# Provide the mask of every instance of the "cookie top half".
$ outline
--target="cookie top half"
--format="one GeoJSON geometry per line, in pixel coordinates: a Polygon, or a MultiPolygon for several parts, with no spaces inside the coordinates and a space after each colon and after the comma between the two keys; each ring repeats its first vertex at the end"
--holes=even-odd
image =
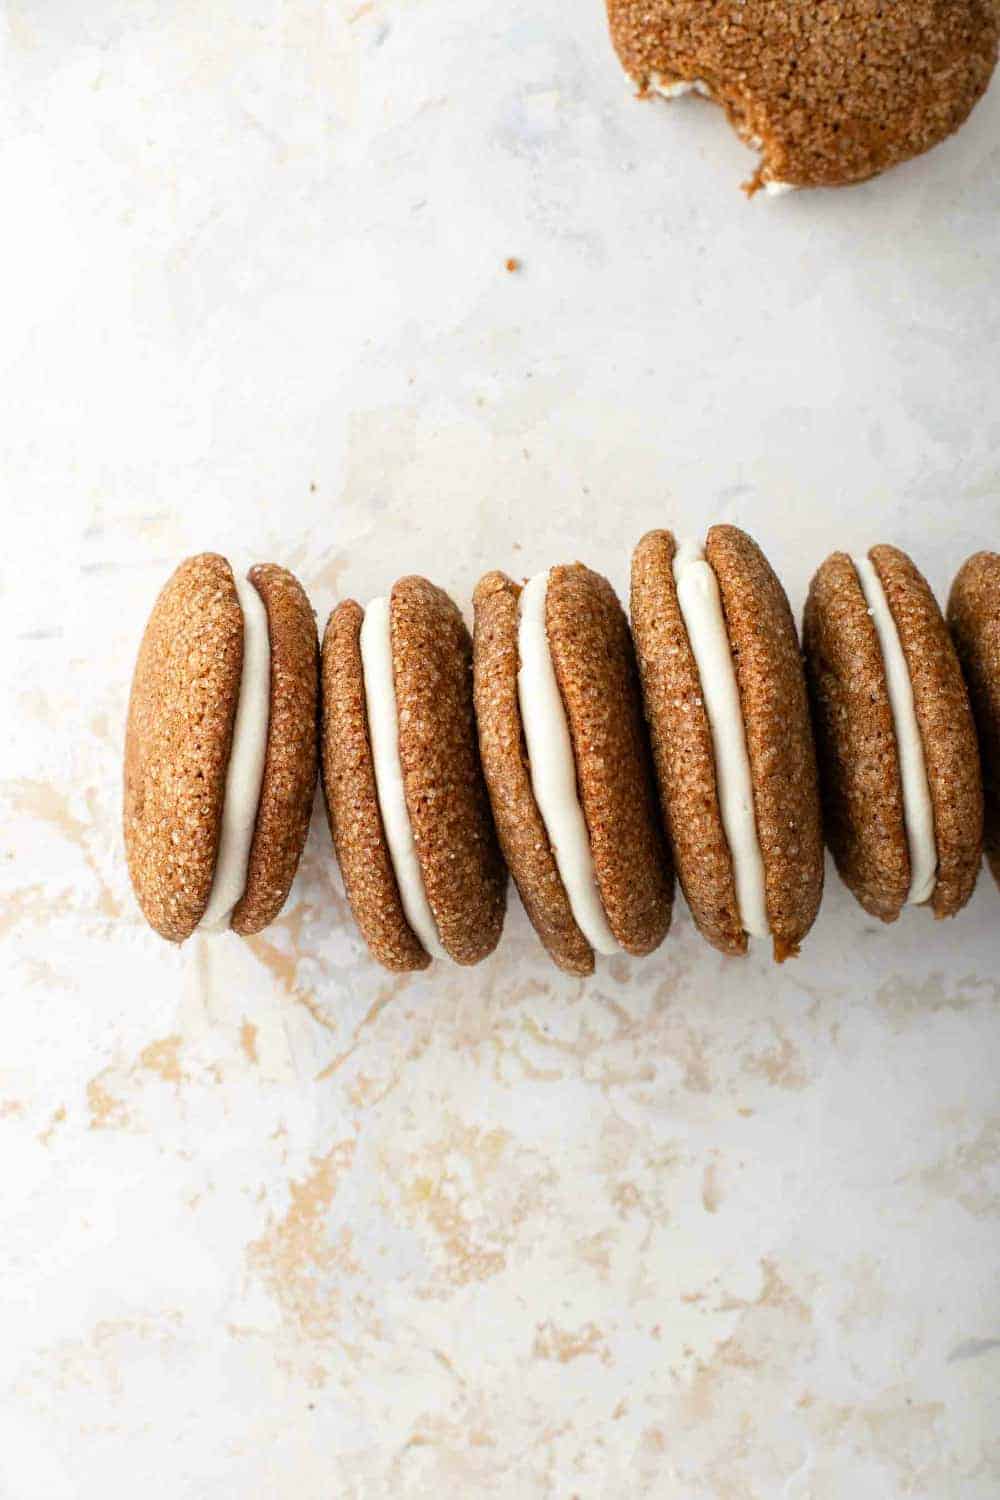
{"type": "Polygon", "coordinates": [[[243,936],[262,931],[279,914],[286,901],[305,846],[317,780],[318,756],[319,648],[314,612],[299,581],[286,569],[273,563],[251,567],[248,576],[264,603],[268,624],[271,658],[268,737],[263,776],[244,893],[234,909],[230,926],[243,936]]]}
{"type": "Polygon", "coordinates": [[[985,550],[969,558],[955,578],[948,605],[948,622],[967,684],[980,743],[985,804],[985,839],[987,856],[995,879],[1000,885],[1000,554],[985,550]]]}
{"type": "Polygon", "coordinates": [[[494,571],[482,578],[475,591],[474,670],[475,708],[482,762],[502,850],[532,925],[555,963],[568,974],[587,975],[594,971],[594,952],[574,917],[533,790],[518,697],[518,604],[521,588],[503,573],[494,571]]]}
{"type": "MultiPolygon", "coordinates": [[[[839,552],[826,560],[813,579],[805,609],[803,635],[821,771],[827,839],[843,879],[869,913],[892,922],[907,901],[912,874],[899,746],[882,645],[852,558],[839,552]]],[[[968,901],[974,887],[981,854],[982,796],[978,752],[967,692],[947,628],[929,586],[910,559],[895,547],[875,546],[868,555],[884,593],[904,657],[921,744],[932,813],[937,865],[930,905],[938,917],[953,915],[968,901]]]]}
{"type": "Polygon", "coordinates": [[[371,953],[385,967],[399,973],[427,968],[432,961],[406,919],[387,843],[379,803],[369,734],[360,639],[364,611],[354,600],[340,603],[329,617],[322,644],[322,700],[321,745],[322,778],[331,833],[349,903],[371,953]]]}
{"type": "Polygon", "coordinates": [[[193,932],[207,906],[215,871],[228,763],[240,686],[243,644],[242,612],[229,562],[217,554],[206,553],[187,559],[176,570],[159,595],[142,638],[131,689],[125,743],[123,832],[129,871],[139,904],[150,925],[165,938],[181,942],[193,932]]]}
{"type": "Polygon", "coordinates": [[[961,125],[987,86],[997,58],[998,16],[992,0],[908,0],[887,6],[861,0],[748,0],[736,7],[728,0],[607,0],[611,34],[622,64],[643,90],[696,82],[725,109],[741,137],[763,156],[753,187],[771,182],[802,186],[840,185],[868,178],[941,142],[961,125]]]}
{"type": "MultiPolygon", "coordinates": [[[[794,954],[816,918],[823,887],[823,853],[815,755],[797,633],[784,590],[758,546],[737,527],[715,526],[709,531],[703,552],[717,582],[736,682],[752,791],[755,832],[762,865],[767,924],[778,961],[794,954]]],[[[679,877],[697,925],[709,942],[727,954],[742,954],[748,946],[737,899],[733,858],[723,823],[712,729],[699,670],[678,598],[673,566],[678,544],[670,531],[660,530],[643,537],[632,561],[632,619],[664,816],[673,844],[679,877]]]]}
{"type": "Polygon", "coordinates": [[[551,569],[546,600],[546,626],[551,656],[570,731],[580,799],[584,813],[601,901],[614,937],[627,952],[640,956],[655,950],[667,933],[672,913],[673,877],[670,856],[659,824],[653,774],[645,732],[634,649],[625,614],[608,580],[579,563],[551,569]]]}
{"type": "MultiPolygon", "coordinates": [[[[161,592],[144,633],[134,674],[126,733],[124,789],[124,839],[131,878],[144,914],[159,934],[181,942],[197,929],[208,904],[216,871],[235,721],[240,698],[244,639],[243,613],[230,562],[216,554],[202,554],[182,562],[161,592]]],[[[270,680],[264,767],[242,893],[228,923],[244,936],[261,930],[278,914],[287,896],[304,846],[316,776],[316,711],[318,691],[318,653],[313,613],[301,586],[288,571],[269,563],[252,569],[248,578],[262,600],[267,618],[270,680]]]]}
{"type": "MultiPolygon", "coordinates": [[[[399,753],[407,813],[424,890],[442,948],[459,964],[476,964],[496,947],[502,929],[506,895],[506,869],[498,845],[481,768],[474,721],[472,686],[472,642],[459,610],[445,593],[421,577],[399,579],[391,592],[389,622],[399,753]]],[[[404,970],[424,967],[430,958],[407,919],[380,808],[367,705],[361,639],[364,612],[350,600],[333,612],[324,638],[322,748],[324,780],[331,830],[352,908],[371,951],[389,968],[404,970]]]]}

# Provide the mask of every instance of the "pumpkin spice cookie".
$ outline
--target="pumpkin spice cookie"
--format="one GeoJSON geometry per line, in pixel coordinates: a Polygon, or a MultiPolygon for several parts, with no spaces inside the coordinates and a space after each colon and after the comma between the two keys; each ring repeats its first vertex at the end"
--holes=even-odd
{"type": "Polygon", "coordinates": [[[499,942],[505,913],[506,871],[496,839],[477,749],[472,696],[472,643],[459,611],[447,595],[423,578],[406,577],[396,583],[389,598],[374,600],[364,611],[352,600],[340,604],[330,616],[323,640],[321,748],[323,782],[331,832],[349,902],[370,951],[387,969],[402,972],[426,968],[432,958],[450,958],[459,964],[474,965],[490,954],[499,942]]]}
{"type": "Polygon", "coordinates": [[[606,0],[613,43],[624,67],[644,95],[656,92],[671,98],[694,91],[721,104],[739,135],[762,159],[748,191],[843,185],[867,179],[938,144],[960,127],[987,86],[997,60],[998,12],[992,0],[897,0],[889,6],[870,0],[674,0],[606,0]]]}
{"type": "Polygon", "coordinates": [[[875,546],[861,559],[836,552],[820,567],[811,584],[804,617],[804,646],[817,740],[827,839],[842,878],[868,912],[888,922],[896,919],[905,904],[929,905],[937,917],[952,916],[970,900],[982,853],[983,799],[976,735],[965,684],[946,625],[929,587],[908,556],[892,546],[875,546]]]}
{"type": "Polygon", "coordinates": [[[475,704],[482,761],[502,847],[531,922],[556,965],[571,974],[593,973],[596,953],[645,955],[661,944],[670,924],[673,882],[668,851],[659,828],[633,650],[625,617],[608,581],[581,565],[556,567],[531,579],[522,589],[501,572],[487,573],[475,591],[475,704]]]}
{"type": "Polygon", "coordinates": [[[124,840],[131,879],[144,916],[161,936],[180,943],[198,929],[230,928],[246,936],[260,931],[278,915],[287,897],[306,839],[317,773],[318,648],[313,610],[296,578],[275,564],[258,565],[241,579],[222,556],[206,552],[182,563],[162,590],[146,628],[135,669],[128,712],[124,774],[124,840]]]}
{"type": "Polygon", "coordinates": [[[749,937],[770,939],[777,962],[797,953],[817,914],[823,887],[823,853],[815,758],[802,666],[794,622],[784,591],[756,543],[734,526],[714,526],[704,544],[677,541],[668,530],[651,531],[639,543],[632,562],[631,614],[662,807],[682,888],[701,934],[724,954],[745,954],[749,937]]]}
{"type": "Polygon", "coordinates": [[[985,804],[985,844],[987,857],[994,877],[1000,886],[1000,553],[983,551],[969,558],[954,580],[948,606],[948,621],[967,685],[980,744],[985,804]]]}

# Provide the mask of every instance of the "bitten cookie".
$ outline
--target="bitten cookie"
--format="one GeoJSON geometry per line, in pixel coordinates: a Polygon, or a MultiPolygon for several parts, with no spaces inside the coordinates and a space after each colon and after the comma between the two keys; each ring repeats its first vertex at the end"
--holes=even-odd
{"type": "Polygon", "coordinates": [[[596,953],[649,954],[663,941],[670,923],[673,885],[669,854],[659,827],[632,645],[625,617],[608,581],[577,563],[538,575],[521,588],[499,571],[485,575],[475,591],[475,703],[482,761],[501,844],[530,920],[554,962],[566,972],[583,975],[593,972],[596,953]]]}
{"type": "Polygon", "coordinates": [[[869,0],[662,0],[607,0],[612,39],[622,64],[644,95],[656,91],[671,98],[694,90],[722,104],[739,136],[762,157],[748,190],[843,185],[869,178],[938,144],[961,126],[987,86],[997,60],[998,16],[992,0],[896,0],[888,5],[869,0]]]}
{"type": "Polygon", "coordinates": [[[313,613],[301,586],[289,572],[273,564],[258,565],[240,579],[223,556],[207,553],[183,562],[161,592],[145,630],[134,674],[127,720],[124,777],[124,840],[131,879],[143,914],[161,936],[180,943],[198,929],[230,928],[246,936],[260,931],[278,915],[287,897],[306,839],[317,772],[318,645],[313,613]]]}
{"type": "Polygon", "coordinates": [[[823,852],[815,757],[803,673],[794,621],[783,588],[756,544],[734,526],[713,526],[703,549],[696,541],[679,544],[668,530],[652,531],[640,541],[633,558],[631,600],[632,621],[664,819],[672,844],[679,879],[699,931],[718,950],[733,955],[746,953],[748,936],[770,940],[778,962],[797,953],[817,914],[823,887],[823,852]]]}
{"type": "Polygon", "coordinates": [[[444,592],[422,578],[407,576],[395,584],[389,598],[375,600],[364,610],[351,600],[338,605],[329,619],[323,640],[321,745],[323,781],[330,827],[349,902],[370,951],[387,968],[400,972],[425,968],[432,958],[448,957],[461,964],[478,964],[499,942],[505,913],[506,870],[499,850],[479,760],[472,702],[472,643],[458,609],[444,592]]]}
{"type": "Polygon", "coordinates": [[[1000,554],[985,551],[968,558],[954,581],[948,605],[948,621],[968,688],[980,744],[985,804],[985,845],[987,857],[994,877],[1000,886],[1000,554]]]}
{"type": "Polygon", "coordinates": [[[827,841],[843,879],[868,913],[893,922],[906,904],[928,904],[938,917],[952,916],[970,900],[982,853],[983,803],[978,747],[967,691],[947,628],[930,588],[907,555],[891,546],[875,546],[861,559],[836,552],[820,567],[811,584],[804,617],[804,649],[818,748],[827,841]]]}

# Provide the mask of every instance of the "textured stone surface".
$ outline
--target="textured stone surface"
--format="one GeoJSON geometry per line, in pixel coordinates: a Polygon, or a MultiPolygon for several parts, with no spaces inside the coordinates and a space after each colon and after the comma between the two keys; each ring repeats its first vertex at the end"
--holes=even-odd
{"type": "Polygon", "coordinates": [[[0,1494],[21,1500],[423,1497],[703,1500],[996,1500],[1000,1140],[996,886],[986,878],[954,923],[906,912],[891,929],[865,916],[831,871],[820,916],[800,959],[776,971],[762,951],[730,964],[702,941],[679,899],[668,939],[650,959],[601,961],[587,982],[557,973],[512,897],[501,947],[478,968],[393,978],[370,960],[345,907],[320,810],[285,911],[263,935],[161,943],[133,905],[119,840],[120,763],[129,672],[152,599],[180,557],[213,548],[243,566],[274,558],[300,577],[321,621],[339,598],[372,599],[408,572],[432,577],[467,610],[476,581],[494,566],[516,579],[577,556],[626,592],[630,550],[651,526],[702,537],[711,521],[732,521],[759,538],[800,617],[807,582],[823,557],[888,538],[913,555],[941,598],[964,559],[995,540],[1000,95],[991,90],[958,136],[921,160],[851,192],[745,203],[731,187],[751,162],[716,109],[633,103],[610,48],[602,9],[449,0],[345,5],[219,0],[208,7],[10,2],[5,9],[0,118],[6,371],[0,430],[4,504],[0,911],[4,1036],[1,1058],[0,1494]]]}

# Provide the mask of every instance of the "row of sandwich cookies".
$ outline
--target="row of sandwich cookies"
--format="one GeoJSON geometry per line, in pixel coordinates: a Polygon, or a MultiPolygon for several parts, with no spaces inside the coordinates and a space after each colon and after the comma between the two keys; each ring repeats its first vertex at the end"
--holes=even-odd
{"type": "Polygon", "coordinates": [[[750,938],[769,940],[779,961],[797,952],[820,908],[824,834],[843,878],[868,912],[890,921],[910,902],[951,916],[969,900],[981,861],[984,813],[978,730],[986,776],[987,851],[1000,881],[1000,555],[980,552],[965,565],[952,587],[948,625],[914,563],[893,547],[876,547],[863,559],[834,553],[815,575],[805,609],[802,650],[782,585],[754,541],[734,527],[716,526],[701,545],[657,530],[640,541],[632,565],[631,627],[608,582],[581,564],[556,567],[521,584],[492,572],[475,589],[473,639],[449,596],[425,580],[408,576],[364,610],[350,600],[333,610],[319,651],[313,614],[298,582],[286,570],[265,564],[239,580],[223,557],[207,553],[181,564],[158,599],[141,645],[130,702],[125,765],[125,844],[138,901],[155,930],[178,942],[200,927],[258,932],[281,911],[304,844],[318,764],[347,897],[371,953],[393,971],[419,970],[438,957],[472,965],[494,950],[503,925],[508,867],[541,942],[564,971],[589,974],[597,954],[652,952],[670,928],[674,867],[698,928],[723,953],[744,954],[750,938]]]}

